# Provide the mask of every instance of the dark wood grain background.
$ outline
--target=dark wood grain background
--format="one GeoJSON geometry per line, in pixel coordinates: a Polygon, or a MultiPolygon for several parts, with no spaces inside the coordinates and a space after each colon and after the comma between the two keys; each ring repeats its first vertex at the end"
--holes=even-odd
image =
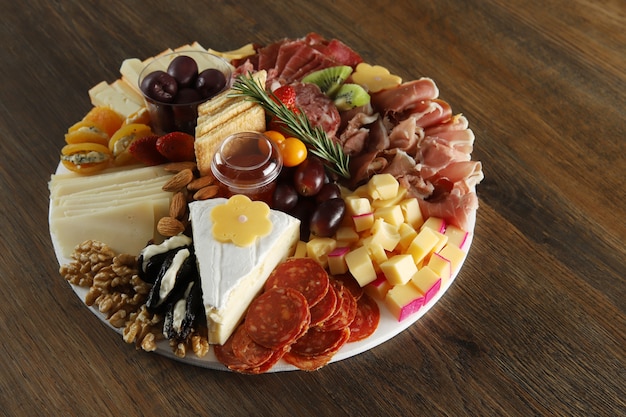
{"type": "Polygon", "coordinates": [[[0,415],[129,416],[289,415],[568,416],[626,416],[625,387],[626,301],[626,115],[626,6],[622,0],[438,1],[212,1],[0,1],[0,34],[0,181],[2,218],[0,316],[0,415]],[[473,244],[468,259],[453,286],[427,315],[395,338],[367,352],[312,373],[288,372],[253,377],[198,368],[135,350],[89,312],[60,276],[49,236],[47,180],[56,167],[65,131],[89,110],[88,89],[102,80],[115,81],[123,58],[144,57],[193,41],[218,50],[234,49],[248,42],[267,43],[286,37],[300,37],[312,31],[340,39],[361,53],[366,61],[382,65],[407,79],[428,76],[436,80],[442,98],[467,117],[476,135],[474,158],[482,161],[486,179],[478,187],[480,202],[473,244]]]}

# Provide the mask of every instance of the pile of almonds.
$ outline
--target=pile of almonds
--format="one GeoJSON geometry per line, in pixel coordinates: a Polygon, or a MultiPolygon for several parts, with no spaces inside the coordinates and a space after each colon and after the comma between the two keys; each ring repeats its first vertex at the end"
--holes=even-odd
{"type": "Polygon", "coordinates": [[[189,225],[188,216],[188,203],[195,200],[203,200],[216,197],[220,187],[216,184],[216,180],[212,175],[200,176],[195,162],[173,162],[165,165],[165,170],[176,174],[161,188],[165,191],[174,193],[169,208],[169,215],[160,219],[157,224],[157,230],[162,236],[167,237],[174,236],[185,231],[189,225]]]}

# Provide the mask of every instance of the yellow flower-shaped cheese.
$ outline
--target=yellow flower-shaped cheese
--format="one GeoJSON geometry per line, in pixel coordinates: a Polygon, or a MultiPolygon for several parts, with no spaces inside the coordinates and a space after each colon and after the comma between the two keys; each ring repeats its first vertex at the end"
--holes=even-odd
{"type": "Polygon", "coordinates": [[[213,222],[213,226],[212,231],[215,239],[224,243],[231,242],[238,246],[248,246],[253,244],[257,238],[264,236],[270,233],[272,229],[272,224],[269,219],[270,209],[268,205],[261,201],[253,201],[244,195],[234,195],[224,204],[214,207],[211,211],[211,218],[213,222]]]}
{"type": "Polygon", "coordinates": [[[401,84],[402,80],[399,76],[391,74],[388,69],[378,65],[372,65],[365,63],[361,63],[356,66],[355,72],[351,75],[354,82],[362,86],[370,92],[375,93],[385,89],[393,88],[401,84]]]}

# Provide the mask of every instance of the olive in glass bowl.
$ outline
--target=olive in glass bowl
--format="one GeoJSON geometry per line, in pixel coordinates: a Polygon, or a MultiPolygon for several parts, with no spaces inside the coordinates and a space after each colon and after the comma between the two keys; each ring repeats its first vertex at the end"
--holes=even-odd
{"type": "Polygon", "coordinates": [[[153,131],[157,134],[163,134],[175,131],[181,131],[194,136],[197,122],[197,106],[230,87],[232,71],[232,66],[225,60],[208,52],[196,51],[179,51],[174,53],[165,54],[156,58],[146,65],[139,76],[139,86],[150,115],[153,131]]]}

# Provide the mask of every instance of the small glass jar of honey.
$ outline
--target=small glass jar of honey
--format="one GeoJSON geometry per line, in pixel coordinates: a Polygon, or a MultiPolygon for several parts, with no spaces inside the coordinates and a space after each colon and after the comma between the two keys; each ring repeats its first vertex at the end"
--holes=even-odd
{"type": "Polygon", "coordinates": [[[259,200],[271,204],[277,178],[283,166],[282,157],[275,143],[261,133],[255,132],[240,132],[229,136],[219,145],[212,159],[211,168],[213,174],[220,184],[221,191],[220,195],[227,197],[237,194],[247,195],[251,200],[259,200]]]}

